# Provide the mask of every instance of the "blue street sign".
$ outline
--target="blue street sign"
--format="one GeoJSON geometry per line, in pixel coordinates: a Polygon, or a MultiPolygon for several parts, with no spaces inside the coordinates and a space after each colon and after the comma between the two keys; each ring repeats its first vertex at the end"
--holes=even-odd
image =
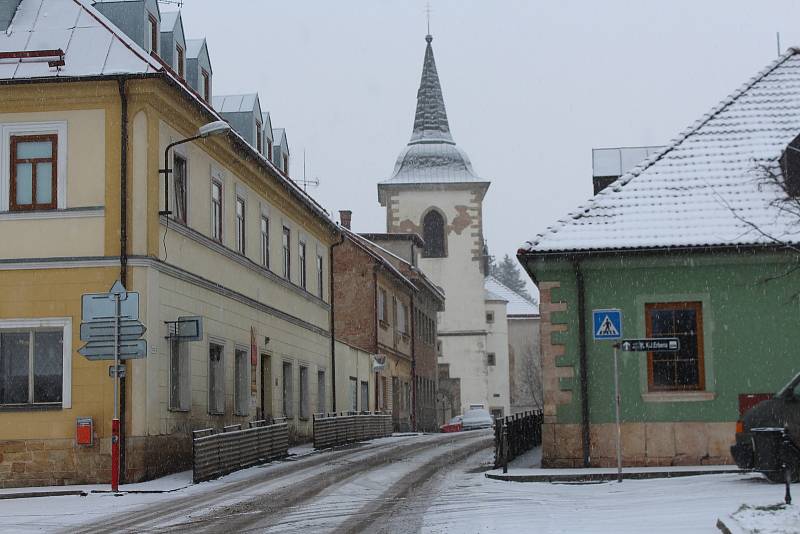
{"type": "Polygon", "coordinates": [[[622,338],[622,312],[618,309],[601,309],[599,310],[593,310],[593,337],[595,341],[602,340],[617,340],[622,338]]]}

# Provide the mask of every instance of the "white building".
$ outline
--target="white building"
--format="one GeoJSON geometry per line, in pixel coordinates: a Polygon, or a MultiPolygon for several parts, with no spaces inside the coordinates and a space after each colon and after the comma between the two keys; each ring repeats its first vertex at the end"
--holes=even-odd
{"type": "Polygon", "coordinates": [[[476,175],[466,154],[457,147],[451,135],[431,45],[432,37],[428,35],[413,131],[410,141],[400,154],[391,177],[378,184],[379,201],[386,209],[388,232],[413,232],[422,236],[425,242],[420,267],[446,294],[445,312],[440,313],[438,334],[440,345],[439,366],[449,369],[449,377],[460,379],[460,387],[453,393],[451,413],[461,413],[472,404],[482,404],[487,407],[499,406],[508,411],[508,385],[504,385],[502,402],[497,405],[488,385],[487,342],[488,329],[484,296],[484,252],[482,202],[491,182],[476,175]]]}

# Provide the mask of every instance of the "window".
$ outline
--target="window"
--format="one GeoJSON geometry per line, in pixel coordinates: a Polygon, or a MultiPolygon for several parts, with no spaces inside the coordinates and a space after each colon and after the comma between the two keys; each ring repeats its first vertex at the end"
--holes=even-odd
{"type": "Polygon", "coordinates": [[[369,411],[369,386],[367,381],[361,381],[360,385],[361,387],[361,411],[369,411]]]}
{"type": "Polygon", "coordinates": [[[261,241],[261,262],[264,267],[269,268],[270,263],[269,248],[269,218],[263,215],[262,215],[260,223],[261,241]]]}
{"type": "Polygon", "coordinates": [[[173,184],[175,200],[175,209],[174,216],[176,220],[185,224],[187,221],[187,162],[185,158],[175,153],[173,167],[173,184]]]}
{"type": "Polygon", "coordinates": [[[15,211],[57,209],[57,135],[10,136],[11,173],[10,178],[10,210],[15,211]]]}
{"type": "Polygon", "coordinates": [[[308,368],[304,366],[300,366],[300,392],[299,417],[306,420],[309,416],[309,395],[308,372],[308,368]]]}
{"type": "Polygon", "coordinates": [[[185,411],[190,409],[191,396],[190,391],[190,367],[189,347],[186,343],[182,343],[179,338],[171,338],[170,343],[170,410],[185,411]]]}
{"type": "Polygon", "coordinates": [[[205,69],[201,69],[202,85],[202,89],[203,93],[202,94],[203,98],[206,102],[210,101],[211,92],[210,79],[210,75],[205,69]]]}
{"type": "Polygon", "coordinates": [[[180,45],[176,45],[176,71],[180,78],[184,78],[185,74],[185,58],[184,49],[180,45]]]}
{"type": "Polygon", "coordinates": [[[0,405],[61,404],[64,399],[64,366],[65,362],[63,341],[65,329],[57,327],[43,327],[41,328],[16,328],[0,331],[0,405]]]}
{"type": "Polygon", "coordinates": [[[358,382],[356,377],[350,377],[349,382],[349,391],[350,411],[354,412],[358,411],[358,382]]]}
{"type": "Polygon", "coordinates": [[[649,303],[645,307],[647,337],[677,337],[680,342],[680,350],[676,352],[648,352],[648,384],[650,390],[701,390],[705,388],[704,366],[702,307],[702,302],[649,303]]]}
{"type": "Polygon", "coordinates": [[[406,317],[407,309],[404,303],[396,300],[396,310],[397,318],[396,323],[398,332],[403,334],[407,334],[406,317]]]}
{"type": "Polygon", "coordinates": [[[151,54],[158,55],[158,40],[159,36],[158,21],[153,15],[148,15],[149,43],[149,51],[151,54]]]}
{"type": "Polygon", "coordinates": [[[323,256],[319,253],[316,258],[317,278],[317,294],[320,299],[324,299],[324,273],[323,268],[324,266],[323,261],[323,256]]]}
{"type": "Polygon", "coordinates": [[[494,323],[494,312],[492,311],[487,311],[486,314],[486,322],[490,324],[493,323],[494,323]]]}
{"type": "Polygon", "coordinates": [[[256,120],[255,122],[256,136],[256,147],[259,153],[263,153],[262,144],[263,146],[262,137],[263,133],[262,126],[260,122],[256,120]]]}
{"type": "Polygon", "coordinates": [[[294,414],[293,411],[293,396],[292,379],[293,381],[292,372],[292,363],[284,362],[282,371],[283,373],[283,388],[282,392],[283,400],[283,406],[284,416],[288,418],[292,418],[294,414]]]}
{"type": "Polygon", "coordinates": [[[289,159],[288,155],[283,154],[283,171],[288,177],[289,159]]]}
{"type": "Polygon", "coordinates": [[[378,320],[381,322],[385,323],[387,319],[387,297],[385,289],[379,289],[378,292],[378,306],[377,304],[378,320]]]}
{"type": "Polygon", "coordinates": [[[249,399],[250,371],[248,352],[246,349],[241,349],[237,348],[235,351],[235,369],[234,392],[235,396],[234,409],[235,415],[244,416],[249,415],[249,399]]]}
{"type": "Polygon", "coordinates": [[[222,184],[218,181],[214,180],[212,181],[211,190],[212,214],[211,221],[212,226],[211,231],[212,239],[221,243],[223,239],[223,195],[222,184]]]}
{"type": "Polygon", "coordinates": [[[307,285],[306,258],[306,244],[300,240],[298,250],[298,259],[300,274],[300,285],[304,290],[307,285]]]}
{"type": "Polygon", "coordinates": [[[326,413],[326,392],[325,371],[321,370],[317,372],[317,413],[326,413]]]}
{"type": "Polygon", "coordinates": [[[241,197],[237,197],[236,204],[236,250],[241,254],[245,254],[245,201],[241,197]]]}
{"type": "Polygon", "coordinates": [[[273,159],[273,144],[271,140],[267,138],[267,157],[271,162],[273,159]]]}
{"type": "Polygon", "coordinates": [[[225,413],[224,365],[224,348],[221,344],[209,343],[209,391],[208,410],[210,414],[221,415],[225,413]]]}
{"type": "Polygon", "coordinates": [[[494,353],[488,353],[487,356],[487,365],[490,366],[495,366],[496,364],[496,354],[494,353]]]}
{"type": "Polygon", "coordinates": [[[283,247],[283,275],[286,279],[290,279],[291,262],[290,251],[290,229],[284,226],[283,229],[282,239],[283,247]]]}
{"type": "Polygon", "coordinates": [[[424,257],[446,257],[445,242],[445,225],[443,216],[437,210],[430,210],[425,216],[423,220],[423,237],[425,244],[423,252],[424,257]]]}

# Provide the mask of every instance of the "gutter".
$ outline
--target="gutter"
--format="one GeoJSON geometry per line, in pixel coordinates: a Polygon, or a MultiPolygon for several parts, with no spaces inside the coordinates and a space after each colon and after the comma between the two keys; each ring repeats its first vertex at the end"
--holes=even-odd
{"type": "Polygon", "coordinates": [[[413,432],[417,432],[417,386],[416,363],[416,352],[415,311],[416,307],[414,295],[412,293],[411,298],[410,314],[409,321],[411,324],[411,375],[412,380],[411,389],[411,403],[412,407],[411,412],[411,423],[413,432]]]}
{"type": "Polygon", "coordinates": [[[591,464],[590,451],[591,444],[590,435],[589,406],[588,392],[589,386],[588,381],[588,364],[586,326],[585,285],[584,277],[581,268],[580,262],[576,259],[573,263],[576,279],[577,294],[579,346],[580,385],[581,401],[581,417],[583,460],[584,467],[588,468],[591,464]]]}
{"type": "MultiPolygon", "coordinates": [[[[117,78],[121,106],[120,127],[120,273],[119,278],[123,285],[127,288],[128,250],[128,212],[127,208],[128,200],[128,185],[127,174],[128,152],[128,104],[126,88],[126,77],[121,76],[117,78]]],[[[120,385],[120,395],[119,399],[120,405],[120,458],[119,463],[120,483],[126,483],[126,449],[125,445],[126,411],[126,380],[127,372],[122,377],[118,378],[120,385]]],[[[121,360],[120,365],[125,369],[126,363],[121,360]]]]}

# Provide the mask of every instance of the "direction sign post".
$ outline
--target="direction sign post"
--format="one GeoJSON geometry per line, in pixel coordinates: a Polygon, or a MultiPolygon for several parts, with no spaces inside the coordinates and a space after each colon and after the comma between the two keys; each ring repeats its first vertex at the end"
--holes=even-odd
{"type": "MultiPolygon", "coordinates": [[[[598,309],[593,311],[593,337],[595,341],[610,340],[615,341],[622,338],[622,311],[618,309],[598,309]]],[[[618,361],[618,345],[614,343],[613,349],[614,383],[614,395],[616,426],[616,449],[618,478],[618,482],[622,483],[622,458],[621,443],[620,400],[618,361]]]]}

